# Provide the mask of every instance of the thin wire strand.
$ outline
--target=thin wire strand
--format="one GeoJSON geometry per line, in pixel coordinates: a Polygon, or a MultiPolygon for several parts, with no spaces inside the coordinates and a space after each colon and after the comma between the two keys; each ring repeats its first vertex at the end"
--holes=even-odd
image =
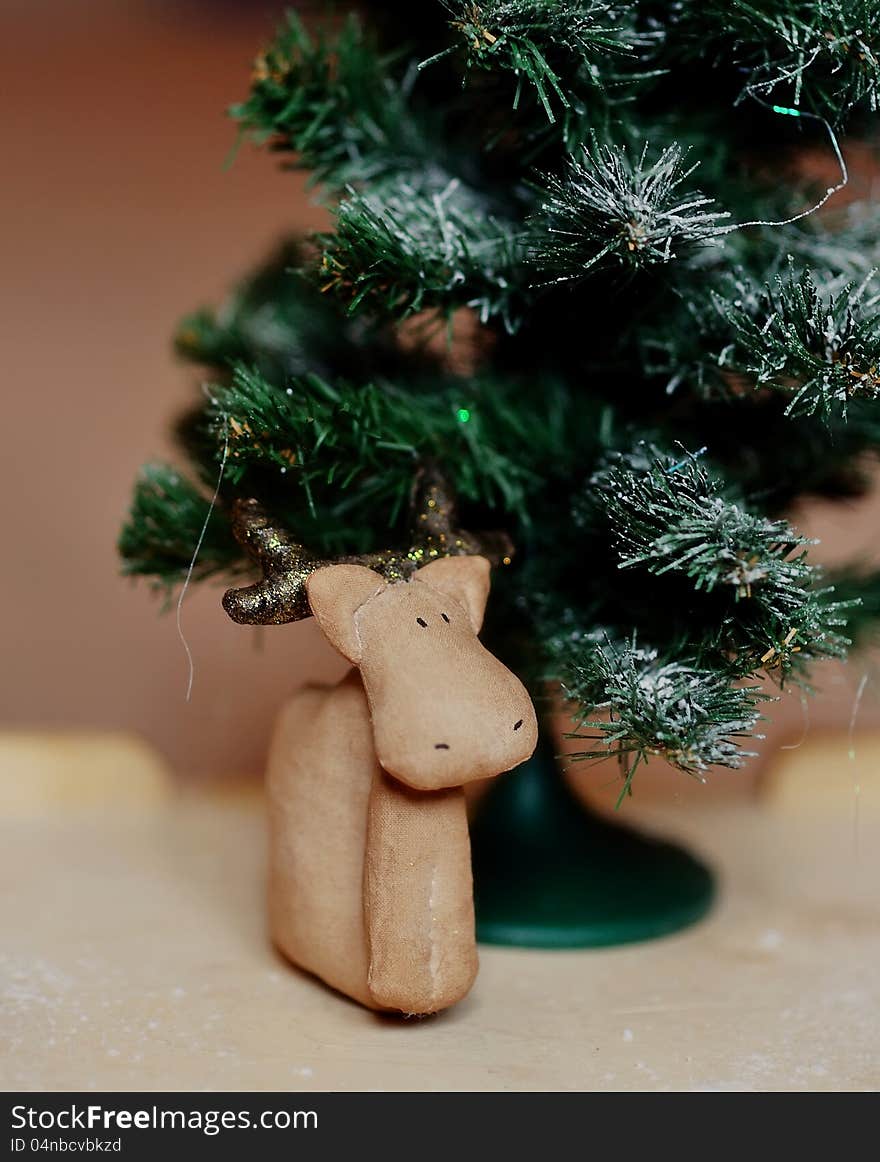
{"type": "Polygon", "coordinates": [[[204,539],[212,515],[218,499],[229,451],[229,432],[228,417],[224,416],[224,446],[216,484],[205,519],[202,526],[176,606],[176,624],[177,634],[186,654],[188,666],[188,677],[185,698],[186,703],[191,700],[194,677],[194,661],[191,649],[182,628],[182,607],[204,539]]]}
{"type": "Polygon", "coordinates": [[[830,123],[818,114],[772,105],[750,92],[749,96],[759,104],[768,109],[779,114],[814,120],[823,125],[829,137],[834,154],[840,168],[841,179],[836,185],[828,187],[822,198],[813,206],[790,217],[779,221],[765,220],[752,220],[717,229],[717,235],[723,235],[749,227],[779,227],[792,224],[811,215],[823,207],[832,196],[847,186],[849,179],[848,170],[836,135],[830,123]]]}
{"type": "Polygon", "coordinates": [[[805,692],[801,691],[800,697],[800,701],[802,713],[802,733],[800,739],[794,743],[781,746],[780,750],[788,750],[799,749],[806,740],[810,728],[809,705],[805,692]]]}

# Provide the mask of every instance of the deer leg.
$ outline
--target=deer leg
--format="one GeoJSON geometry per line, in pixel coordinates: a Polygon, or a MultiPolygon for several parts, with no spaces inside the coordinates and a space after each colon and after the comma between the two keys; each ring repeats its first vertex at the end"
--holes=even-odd
{"type": "Polygon", "coordinates": [[[270,753],[267,784],[270,831],[269,856],[269,914],[273,941],[290,960],[365,1005],[373,1006],[367,987],[367,945],[363,907],[363,874],[368,805],[375,764],[367,700],[355,670],[333,690],[306,689],[295,695],[281,715],[270,753]]]}
{"type": "Polygon", "coordinates": [[[368,989],[375,1005],[412,1014],[437,1012],[455,1003],[469,992],[477,971],[470,849],[464,796],[461,788],[427,792],[412,790],[376,768],[370,794],[364,874],[364,905],[369,951],[368,989]]]}

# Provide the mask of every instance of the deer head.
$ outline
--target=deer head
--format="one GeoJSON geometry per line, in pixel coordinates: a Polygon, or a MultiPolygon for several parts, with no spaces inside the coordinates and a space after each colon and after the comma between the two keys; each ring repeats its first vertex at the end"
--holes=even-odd
{"type": "Polygon", "coordinates": [[[518,765],[531,755],[537,740],[537,721],[531,701],[520,681],[479,643],[478,636],[489,591],[490,556],[509,558],[510,543],[494,535],[480,540],[454,527],[454,507],[442,479],[434,471],[423,471],[416,483],[412,503],[414,544],[405,551],[391,550],[327,563],[311,556],[273,523],[256,501],[237,501],[232,525],[238,539],[263,570],[263,579],[255,585],[227,592],[222,603],[233,620],[249,624],[284,623],[314,614],[328,640],[360,670],[371,709],[377,757],[385,771],[416,790],[436,790],[491,776],[518,765]]]}
{"type": "Polygon", "coordinates": [[[478,641],[478,634],[489,589],[489,561],[481,557],[460,556],[437,559],[419,569],[410,580],[390,584],[374,572],[359,565],[334,565],[316,570],[306,581],[310,606],[328,640],[360,670],[370,707],[377,758],[385,771],[417,790],[436,790],[499,774],[529,758],[538,740],[534,707],[522,683],[478,641]]]}

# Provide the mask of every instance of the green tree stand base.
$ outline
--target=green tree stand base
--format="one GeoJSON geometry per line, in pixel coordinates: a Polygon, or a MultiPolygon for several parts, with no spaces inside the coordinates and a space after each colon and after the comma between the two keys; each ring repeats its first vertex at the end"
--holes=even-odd
{"type": "Polygon", "coordinates": [[[542,742],[532,759],[498,781],[487,796],[472,829],[472,840],[478,941],[488,944],[553,949],[599,947],[652,939],[689,926],[705,915],[714,899],[714,879],[709,870],[678,846],[652,839],[593,814],[568,789],[558,769],[550,746],[542,742]]]}

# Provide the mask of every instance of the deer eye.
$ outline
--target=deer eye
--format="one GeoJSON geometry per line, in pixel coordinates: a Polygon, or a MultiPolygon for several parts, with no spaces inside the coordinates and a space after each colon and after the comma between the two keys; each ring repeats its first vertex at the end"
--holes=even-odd
{"type": "Polygon", "coordinates": [[[448,624],[450,623],[450,619],[445,612],[441,614],[442,619],[448,624]]]}
{"type": "Polygon", "coordinates": [[[417,617],[417,622],[421,627],[426,628],[428,623],[421,617],[417,617]]]}

